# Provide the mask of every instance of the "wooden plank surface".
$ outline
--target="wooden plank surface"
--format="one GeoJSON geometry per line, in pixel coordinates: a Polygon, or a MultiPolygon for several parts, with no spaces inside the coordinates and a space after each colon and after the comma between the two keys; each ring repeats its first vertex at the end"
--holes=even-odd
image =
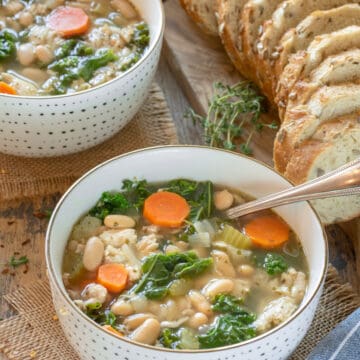
{"type": "MultiPolygon", "coordinates": [[[[229,85],[237,83],[241,78],[224,51],[219,38],[203,34],[193,23],[187,16],[179,4],[178,0],[170,0],[165,3],[166,23],[164,50],[165,55],[176,78],[188,99],[191,106],[195,111],[202,114],[206,113],[208,106],[208,102],[213,93],[213,82],[222,82],[229,85]]],[[[271,165],[272,163],[272,150],[275,131],[265,128],[260,134],[256,133],[253,138],[252,145],[255,157],[271,165]]],[[[277,120],[274,114],[261,116],[264,122],[273,122],[274,119],[277,120]]],[[[248,134],[245,130],[244,137],[248,134]]]]}

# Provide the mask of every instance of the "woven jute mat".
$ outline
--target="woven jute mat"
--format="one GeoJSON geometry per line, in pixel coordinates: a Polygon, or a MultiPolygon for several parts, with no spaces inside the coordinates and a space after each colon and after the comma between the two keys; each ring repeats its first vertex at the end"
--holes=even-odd
{"type": "MultiPolygon", "coordinates": [[[[10,359],[24,360],[34,358],[40,360],[78,360],[79,358],[66,339],[63,333],[59,322],[55,316],[55,311],[52,305],[50,288],[48,283],[44,281],[38,281],[27,287],[24,287],[4,297],[14,308],[19,314],[11,318],[0,322],[0,350],[10,359]]],[[[342,284],[336,270],[330,265],[327,275],[323,294],[313,322],[309,331],[306,336],[290,359],[291,360],[304,360],[311,351],[322,338],[360,305],[359,300],[349,284],[342,284]]]]}
{"type": "Polygon", "coordinates": [[[175,127],[162,92],[158,85],[154,84],[151,89],[147,100],[133,120],[123,129],[109,140],[97,146],[85,151],[72,155],[54,158],[24,158],[0,154],[0,201],[51,194],[57,192],[63,192],[78,178],[87,171],[102,162],[122,153],[145,147],[178,143],[175,127]]]}

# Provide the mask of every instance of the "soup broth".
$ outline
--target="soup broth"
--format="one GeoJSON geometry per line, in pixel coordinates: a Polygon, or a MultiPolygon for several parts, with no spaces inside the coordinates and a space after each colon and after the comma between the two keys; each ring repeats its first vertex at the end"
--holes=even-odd
{"type": "Polygon", "coordinates": [[[211,183],[182,179],[160,184],[149,184],[144,180],[124,180],[122,192],[105,192],[95,206],[74,227],[63,258],[63,279],[68,292],[76,305],[98,324],[120,337],[127,337],[140,343],[175,349],[202,349],[220,347],[245,341],[265,332],[280,324],[293,314],[303,299],[307,284],[307,264],[299,239],[283,220],[270,210],[244,217],[236,221],[229,221],[223,217],[223,210],[250,199],[246,194],[211,183]]]}
{"type": "Polygon", "coordinates": [[[149,28],[129,0],[102,0],[98,1],[84,0],[73,1],[59,0],[32,0],[28,1],[12,0],[4,0],[0,6],[0,93],[23,95],[60,95],[85,90],[99,85],[119,76],[140,60],[149,44],[149,28]]]}

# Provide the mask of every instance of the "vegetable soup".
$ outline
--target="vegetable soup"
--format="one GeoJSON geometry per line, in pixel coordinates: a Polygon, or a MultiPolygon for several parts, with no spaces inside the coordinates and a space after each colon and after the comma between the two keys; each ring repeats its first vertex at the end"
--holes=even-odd
{"type": "Polygon", "coordinates": [[[120,337],[126,337],[136,342],[173,349],[208,349],[234,344],[253,338],[279,325],[294,313],[303,299],[307,285],[307,264],[299,239],[284,221],[273,212],[266,211],[236,220],[224,219],[223,211],[232,206],[250,200],[246,194],[214,184],[209,181],[200,182],[184,179],[176,179],[166,183],[150,184],[145,180],[124,180],[121,192],[104,192],[98,202],[74,227],[67,245],[63,260],[63,279],[66,289],[76,305],[88,316],[105,329],[120,337]]]}
{"type": "Polygon", "coordinates": [[[29,96],[44,95],[58,95],[71,93],[88,89],[104,83],[120,75],[140,60],[149,44],[149,28],[129,0],[101,0],[97,1],[85,0],[70,1],[62,0],[4,0],[0,6],[0,93],[29,96]]]}

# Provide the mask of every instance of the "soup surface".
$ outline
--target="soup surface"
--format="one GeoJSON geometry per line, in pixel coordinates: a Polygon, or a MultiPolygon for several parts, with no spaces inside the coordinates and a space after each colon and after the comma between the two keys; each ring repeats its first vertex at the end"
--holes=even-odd
{"type": "Polygon", "coordinates": [[[136,63],[142,56],[149,43],[149,29],[129,0],[100,0],[96,1],[86,0],[69,1],[63,0],[3,0],[0,6],[0,93],[24,95],[60,95],[85,90],[104,83],[120,75],[136,63]]]}
{"type": "Polygon", "coordinates": [[[271,329],[286,320],[297,309],[303,298],[307,285],[307,267],[305,257],[298,238],[283,220],[270,211],[231,221],[222,218],[222,211],[232,206],[250,200],[245,194],[210,183],[182,179],[160,184],[150,184],[143,180],[124,180],[121,192],[105,192],[97,203],[73,228],[63,259],[63,278],[66,289],[76,305],[91,318],[106,329],[120,337],[126,337],[141,343],[175,349],[203,349],[219,347],[237,343],[250,339],[271,329]]]}

